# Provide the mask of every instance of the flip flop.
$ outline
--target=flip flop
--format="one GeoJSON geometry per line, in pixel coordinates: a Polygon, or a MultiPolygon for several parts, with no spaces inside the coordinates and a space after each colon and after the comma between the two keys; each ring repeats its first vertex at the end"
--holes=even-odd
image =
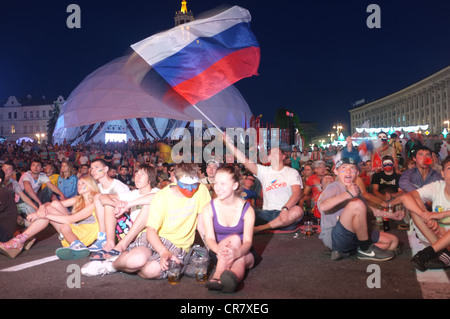
{"type": "Polygon", "coordinates": [[[109,255],[109,257],[104,257],[108,260],[115,259],[117,259],[117,257],[122,253],[116,250],[117,249],[113,249],[108,252],[105,252],[104,255],[109,255]]]}
{"type": "Polygon", "coordinates": [[[103,256],[108,253],[108,252],[102,249],[98,251],[94,253],[94,254],[91,258],[90,256],[90,261],[103,261],[107,259],[103,256]]]}
{"type": "Polygon", "coordinates": [[[205,285],[208,289],[212,290],[216,290],[221,291],[222,289],[222,285],[219,281],[219,279],[215,278],[211,278],[205,285]]]}
{"type": "Polygon", "coordinates": [[[238,280],[236,276],[232,271],[226,270],[221,274],[220,279],[222,286],[222,292],[229,293],[233,293],[236,291],[238,284],[238,280]]]}

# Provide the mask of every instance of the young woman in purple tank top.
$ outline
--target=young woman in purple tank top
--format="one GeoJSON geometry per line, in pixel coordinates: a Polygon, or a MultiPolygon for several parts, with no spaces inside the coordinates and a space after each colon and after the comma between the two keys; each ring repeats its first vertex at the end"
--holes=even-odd
{"type": "Polygon", "coordinates": [[[215,199],[211,200],[210,205],[206,205],[203,212],[203,219],[206,241],[213,261],[217,259],[216,269],[210,280],[206,283],[207,288],[227,292],[234,292],[243,278],[246,270],[252,268],[255,263],[256,252],[252,248],[253,231],[255,215],[253,208],[243,199],[240,196],[240,174],[239,170],[232,167],[220,167],[216,172],[214,189],[217,196],[215,199]]]}

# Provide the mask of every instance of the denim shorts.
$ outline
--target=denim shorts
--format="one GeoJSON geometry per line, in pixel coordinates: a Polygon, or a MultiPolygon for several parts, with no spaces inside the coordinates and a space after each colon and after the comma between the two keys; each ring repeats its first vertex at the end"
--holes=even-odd
{"type": "MultiPolygon", "coordinates": [[[[332,242],[332,250],[343,252],[351,252],[357,250],[358,246],[358,239],[355,233],[353,233],[345,228],[342,224],[341,224],[339,220],[333,229],[331,234],[332,242]]],[[[380,235],[379,231],[373,231],[371,232],[370,236],[373,243],[378,242],[380,235]]]]}
{"type": "MultiPolygon", "coordinates": [[[[278,217],[281,211],[279,210],[255,210],[255,226],[263,225],[269,222],[278,217]]],[[[296,221],[290,225],[286,226],[277,230],[286,231],[292,230],[296,229],[299,223],[303,217],[303,215],[301,216],[299,220],[296,221]]]]}

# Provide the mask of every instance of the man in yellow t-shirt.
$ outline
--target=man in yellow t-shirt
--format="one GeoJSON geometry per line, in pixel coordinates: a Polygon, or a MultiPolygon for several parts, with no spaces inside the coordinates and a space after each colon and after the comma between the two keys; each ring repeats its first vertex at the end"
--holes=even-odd
{"type": "Polygon", "coordinates": [[[144,279],[160,279],[167,278],[169,260],[174,260],[178,263],[182,263],[184,258],[189,251],[195,239],[195,231],[197,230],[203,239],[204,234],[201,215],[205,205],[209,204],[211,197],[205,185],[198,182],[198,166],[194,164],[179,163],[175,167],[174,173],[176,182],[169,185],[155,194],[150,204],[147,222],[145,230],[127,250],[128,254],[126,262],[112,261],[102,268],[103,273],[111,273],[118,270],[130,273],[136,273],[144,279]]]}

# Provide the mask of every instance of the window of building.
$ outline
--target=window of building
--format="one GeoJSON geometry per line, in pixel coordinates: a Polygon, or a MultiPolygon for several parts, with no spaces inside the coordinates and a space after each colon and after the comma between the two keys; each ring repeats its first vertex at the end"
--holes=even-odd
{"type": "Polygon", "coordinates": [[[12,114],[10,111],[8,114],[8,119],[12,119],[12,114]]]}
{"type": "Polygon", "coordinates": [[[39,111],[36,111],[36,118],[39,118],[39,111]]]}
{"type": "Polygon", "coordinates": [[[27,112],[25,110],[24,115],[24,119],[27,119],[27,112]]]}
{"type": "Polygon", "coordinates": [[[14,134],[15,132],[15,125],[11,125],[11,134],[14,134]]]}

